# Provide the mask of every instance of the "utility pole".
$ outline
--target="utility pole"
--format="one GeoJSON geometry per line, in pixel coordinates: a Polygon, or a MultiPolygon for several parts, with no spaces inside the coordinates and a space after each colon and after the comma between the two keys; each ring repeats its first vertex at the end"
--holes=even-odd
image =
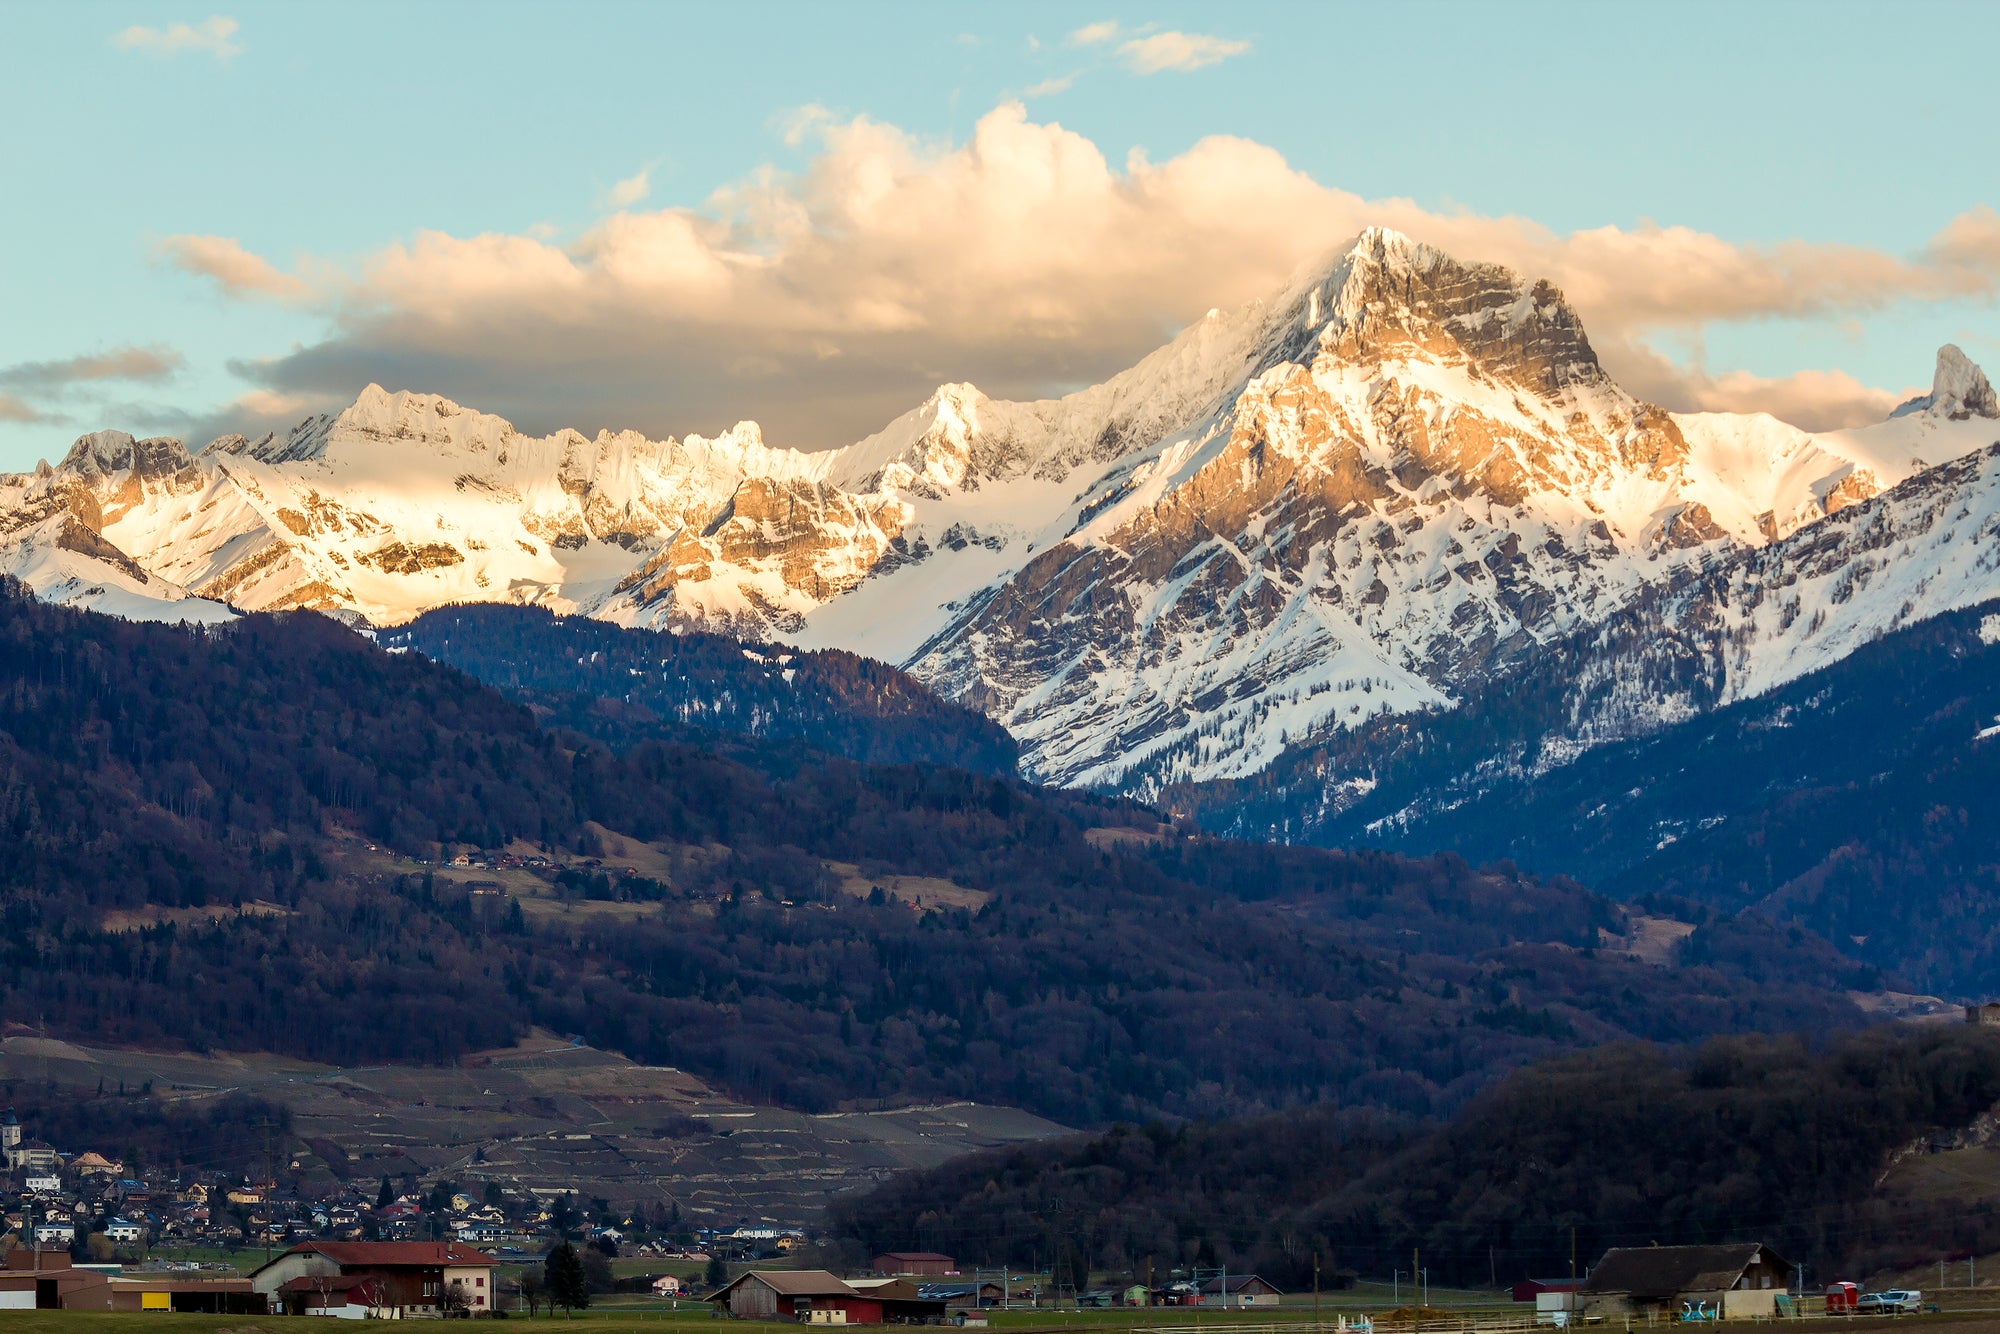
{"type": "Polygon", "coordinates": [[[1577,1252],[1576,1229],[1573,1224],[1570,1230],[1570,1288],[1565,1294],[1565,1326],[1574,1325],[1577,1312],[1577,1252]]]}
{"type": "Polygon", "coordinates": [[[266,1218],[264,1230],[265,1236],[266,1262],[272,1260],[271,1247],[272,1226],[275,1210],[275,1171],[272,1150],[272,1123],[267,1117],[262,1124],[265,1133],[266,1147],[266,1178],[263,1192],[266,1218]]]}
{"type": "Polygon", "coordinates": [[[1422,1303],[1418,1296],[1419,1248],[1413,1247],[1412,1262],[1413,1312],[1412,1334],[1421,1334],[1422,1303]]]}
{"type": "Polygon", "coordinates": [[[1313,1254],[1313,1283],[1314,1325],[1316,1333],[1322,1328],[1320,1305],[1320,1265],[1319,1254],[1316,1250],[1313,1254]]]}

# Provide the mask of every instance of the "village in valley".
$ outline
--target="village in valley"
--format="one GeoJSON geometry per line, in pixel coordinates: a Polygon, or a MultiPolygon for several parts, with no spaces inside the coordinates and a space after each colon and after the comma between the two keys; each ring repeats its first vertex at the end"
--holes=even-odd
{"type": "Polygon", "coordinates": [[[1917,1290],[1864,1293],[1852,1281],[1807,1288],[1803,1271],[1762,1243],[1614,1248],[1575,1277],[1526,1279],[1501,1292],[1432,1293],[1418,1257],[1385,1290],[1329,1273],[1324,1291],[1285,1292],[1258,1275],[1200,1266],[1114,1275],[976,1267],[934,1251],[887,1251],[832,1271],[827,1240],[795,1226],[693,1227],[674,1209],[625,1208],[557,1192],[511,1192],[495,1181],[462,1190],[443,1180],[401,1191],[385,1176],[376,1189],[302,1190],[217,1172],[169,1172],[88,1149],[68,1153],[33,1135],[10,1108],[0,1119],[0,1157],[6,1167],[0,1311],[136,1311],[347,1318],[519,1318],[594,1308],[597,1318],[692,1311],[738,1320],[826,1325],[990,1325],[1114,1318],[1121,1311],[1168,1329],[1188,1319],[1257,1316],[1271,1329],[1458,1331],[1686,1323],[1934,1312],[1917,1290]]]}

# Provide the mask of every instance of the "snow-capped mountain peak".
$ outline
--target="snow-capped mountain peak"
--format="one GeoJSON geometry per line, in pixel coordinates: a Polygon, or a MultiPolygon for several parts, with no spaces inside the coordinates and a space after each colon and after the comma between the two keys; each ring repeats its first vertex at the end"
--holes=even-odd
{"type": "Polygon", "coordinates": [[[240,609],[318,607],[392,624],[447,602],[515,600],[651,627],[697,624],[895,661],[1014,730],[1034,776],[1150,792],[1171,781],[1250,775],[1287,748],[1385,713],[1449,707],[1462,690],[1740,553],[1766,547],[1993,440],[1994,390],[1956,347],[1942,349],[1931,395],[1864,430],[1810,434],[1763,415],[1671,414],[1628,395],[1604,370],[1576,313],[1552,284],[1375,227],[1328,252],[1264,301],[1208,314],[1122,373],[1061,398],[1012,403],[951,382],[871,436],[845,448],[805,453],[771,445],[748,420],[713,438],[560,430],[541,437],[437,395],[367,386],[349,406],[256,441],[226,436],[191,457],[181,445],[105,432],[80,439],[60,466],[0,480],[0,544],[53,588],[95,588],[73,566],[121,556],[168,596],[182,588],[240,609]],[[60,510],[101,541],[43,526],[60,510]]]}

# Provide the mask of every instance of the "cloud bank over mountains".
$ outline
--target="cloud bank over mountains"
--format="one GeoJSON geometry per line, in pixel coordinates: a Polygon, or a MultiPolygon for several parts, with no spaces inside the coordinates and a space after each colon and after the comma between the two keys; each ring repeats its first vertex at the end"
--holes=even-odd
{"type": "MultiPolygon", "coordinates": [[[[843,444],[878,427],[944,381],[970,380],[997,396],[1040,396],[1096,381],[1131,363],[1206,310],[1253,301],[1369,224],[1392,226],[1466,259],[1492,260],[1557,282],[1591,328],[1607,367],[1635,392],[1675,409],[1768,410],[1811,430],[1881,418],[1899,395],[1816,369],[1777,379],[1680,365],[1657,350],[1733,322],[1781,318],[1841,319],[1903,303],[1992,298],[2000,289],[2000,214],[1982,206],[1953,218],[1915,255],[1798,240],[1756,247],[1679,226],[1602,227],[1562,235],[1529,218],[1429,210],[1407,199],[1370,199],[1313,181],[1267,145],[1215,135],[1160,163],[1138,152],[1116,165],[1089,139],[1008,102],[987,113],[964,143],[933,143],[871,118],[801,114],[793,131],[818,143],[802,172],[762,168],[693,207],[642,209],[646,172],[616,186],[609,216],[567,241],[534,234],[418,232],[352,263],[310,258],[282,267],[225,236],[171,236],[159,247],[161,261],[211,280],[228,298],[299,303],[327,317],[325,340],[234,369],[260,388],[210,425],[249,428],[263,409],[343,401],[367,381],[433,390],[504,413],[527,428],[631,426],[655,435],[713,430],[754,414],[774,445],[843,444]]],[[[1132,44],[1186,34],[1086,30],[1140,69],[1132,44]]],[[[1204,58],[1158,48],[1161,70],[1204,58]]]]}

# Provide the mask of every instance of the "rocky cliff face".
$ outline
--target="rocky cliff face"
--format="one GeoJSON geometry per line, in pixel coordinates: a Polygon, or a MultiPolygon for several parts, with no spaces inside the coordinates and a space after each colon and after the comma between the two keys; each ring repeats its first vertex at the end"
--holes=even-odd
{"type": "Polygon", "coordinates": [[[1954,347],[1942,353],[1932,394],[1869,430],[1810,435],[1764,416],[1673,415],[1627,396],[1604,372],[1576,315],[1552,286],[1375,229],[1305,270],[1267,302],[1208,316],[1119,377],[1062,399],[1009,404],[956,383],[853,447],[810,454],[769,447],[749,422],[713,439],[648,440],[631,433],[535,437],[443,398],[369,388],[348,408],[259,441],[227,437],[190,456],[177,442],[86,436],[57,467],[0,481],[0,524],[25,534],[61,510],[164,590],[242,609],[311,606],[394,625],[444,603],[507,600],[652,628],[693,625],[860,652],[896,663],[1013,730],[1032,776],[1136,790],[1255,774],[1288,749],[1381,716],[1448,708],[1465,692],[1725,561],[1794,536],[1993,440],[1991,385],[1954,347]]]}

